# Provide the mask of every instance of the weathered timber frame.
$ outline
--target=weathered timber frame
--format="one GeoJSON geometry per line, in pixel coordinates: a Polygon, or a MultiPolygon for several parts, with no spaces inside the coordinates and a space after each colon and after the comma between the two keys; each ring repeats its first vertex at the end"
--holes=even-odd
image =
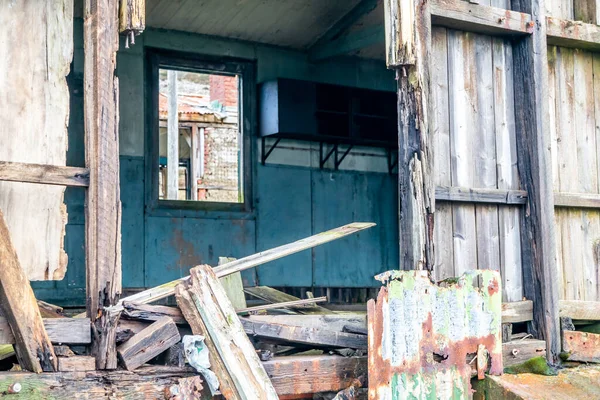
{"type": "Polygon", "coordinates": [[[435,201],[522,205],[521,220],[521,240],[524,296],[533,302],[533,320],[530,324],[530,332],[547,342],[547,358],[556,362],[560,349],[560,335],[558,311],[558,291],[554,215],[554,207],[600,208],[599,195],[572,193],[553,193],[549,122],[547,45],[551,44],[597,51],[600,47],[600,28],[581,17],[585,22],[568,21],[546,16],[544,0],[520,0],[512,2],[512,11],[458,0],[385,0],[386,53],[388,67],[397,70],[399,126],[399,193],[400,267],[405,270],[418,269],[434,270],[434,231],[435,201]],[[432,41],[431,36],[432,25],[512,39],[514,86],[519,89],[514,92],[516,142],[518,161],[518,173],[523,190],[505,190],[452,187],[435,187],[433,176],[433,137],[431,117],[433,113],[433,92],[431,88],[432,41]]]}

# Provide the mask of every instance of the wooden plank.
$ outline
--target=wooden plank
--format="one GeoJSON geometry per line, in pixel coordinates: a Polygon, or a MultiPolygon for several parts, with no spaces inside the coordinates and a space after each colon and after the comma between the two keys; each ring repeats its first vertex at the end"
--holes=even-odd
{"type": "Polygon", "coordinates": [[[598,19],[598,7],[597,0],[573,0],[574,21],[581,21],[585,23],[594,24],[600,23],[598,19]]]}
{"type": "Polygon", "coordinates": [[[145,0],[120,0],[119,15],[119,32],[122,33],[129,34],[129,40],[134,37],[135,34],[139,34],[145,30],[145,9],[146,11],[145,0]]]}
{"type": "Polygon", "coordinates": [[[58,357],[58,365],[59,371],[64,372],[74,372],[95,371],[95,358],[90,356],[72,356],[70,357],[58,357]]]}
{"type": "Polygon", "coordinates": [[[187,322],[179,309],[175,307],[154,305],[141,304],[137,303],[126,302],[123,303],[124,309],[122,316],[130,319],[134,319],[150,321],[157,321],[165,317],[169,317],[177,324],[187,324],[187,322]]]}
{"type": "Polygon", "coordinates": [[[521,213],[521,243],[523,259],[523,276],[524,296],[534,302],[534,319],[531,325],[531,332],[535,337],[547,340],[547,357],[553,363],[557,361],[560,350],[560,330],[558,324],[558,287],[555,254],[553,187],[552,182],[550,130],[548,126],[548,66],[546,32],[546,20],[544,2],[539,0],[516,0],[511,2],[512,10],[535,15],[533,34],[513,42],[513,72],[515,92],[515,120],[519,176],[522,188],[528,192],[527,212],[521,213]]]}
{"type": "Polygon", "coordinates": [[[165,351],[182,339],[175,324],[171,318],[167,317],[163,317],[138,333],[126,342],[118,347],[117,351],[119,358],[127,370],[133,370],[165,351]]]}
{"type": "MultiPolygon", "coordinates": [[[[241,274],[240,272],[236,272],[236,273],[225,276],[220,279],[221,284],[226,292],[227,296],[236,310],[243,309],[247,307],[241,274]]],[[[219,257],[218,265],[222,265],[226,263],[235,261],[237,259],[226,257],[219,257]]]]}
{"type": "Polygon", "coordinates": [[[488,188],[445,187],[438,186],[436,189],[436,201],[447,201],[456,202],[479,203],[502,204],[525,204],[527,200],[527,192],[520,190],[492,189],[488,188]]]}
{"type": "Polygon", "coordinates": [[[38,373],[44,371],[57,371],[56,356],[43,324],[33,291],[25,274],[19,263],[16,252],[12,244],[9,231],[4,219],[2,211],[0,211],[0,307],[3,314],[6,318],[15,337],[15,348],[20,366],[24,369],[38,373]]]}
{"type": "MultiPolygon", "coordinates": [[[[244,270],[255,267],[274,260],[338,239],[371,227],[376,225],[373,223],[353,223],[328,231],[288,244],[248,256],[215,268],[215,272],[218,277],[223,277],[244,270]]],[[[121,300],[113,310],[118,311],[122,310],[122,303],[126,301],[137,303],[149,303],[169,296],[174,294],[174,289],[176,285],[189,279],[189,277],[185,277],[163,284],[163,285],[140,292],[121,300]]]]}
{"type": "Polygon", "coordinates": [[[218,375],[220,384],[219,389],[226,399],[277,399],[276,393],[253,347],[246,334],[242,325],[217,278],[213,269],[209,266],[198,266],[191,270],[190,280],[183,282],[176,287],[176,297],[178,305],[195,334],[205,335],[212,370],[218,375]]]}
{"type": "Polygon", "coordinates": [[[473,4],[465,1],[457,0],[435,0],[431,2],[431,12],[432,24],[460,30],[498,36],[517,36],[530,34],[533,28],[531,22],[531,15],[514,11],[508,11],[504,9],[481,4],[473,4]]]}
{"type": "Polygon", "coordinates": [[[366,329],[367,323],[365,314],[323,314],[321,315],[251,315],[246,318],[254,322],[262,322],[305,327],[306,328],[320,328],[332,331],[342,332],[345,326],[351,326],[366,329]]]}
{"type": "Polygon", "coordinates": [[[44,325],[50,339],[54,343],[76,344],[85,345],[91,343],[90,319],[86,318],[75,319],[73,318],[51,318],[43,320],[44,325]]]}
{"type": "Polygon", "coordinates": [[[60,166],[36,164],[23,163],[0,161],[0,181],[24,182],[63,186],[86,187],[89,185],[89,171],[85,168],[60,166]]]}
{"type": "Polygon", "coordinates": [[[589,362],[600,363],[600,334],[576,331],[564,330],[563,333],[563,351],[568,354],[568,361],[589,362]]]}
{"type": "Polygon", "coordinates": [[[547,25],[548,44],[565,47],[570,47],[591,50],[596,50],[600,49],[600,28],[598,25],[552,17],[546,17],[547,25]]]}
{"type": "MultiPolygon", "coordinates": [[[[69,101],[69,90],[66,79],[73,57],[73,0],[46,0],[33,2],[0,2],[0,53],[4,55],[0,61],[0,86],[4,95],[0,99],[0,160],[5,162],[66,165],[66,153],[68,141],[69,101]]],[[[65,187],[50,185],[39,186],[28,183],[0,181],[0,208],[5,214],[5,218],[21,266],[29,280],[62,280],[67,268],[68,258],[64,251],[64,239],[67,216],[64,200],[65,187]]]]}
{"type": "Polygon", "coordinates": [[[567,300],[559,300],[559,317],[568,317],[574,320],[600,320],[600,301],[567,300]]]}
{"type": "MultiPolygon", "coordinates": [[[[268,303],[275,304],[294,302],[301,300],[301,299],[270,287],[266,286],[259,286],[255,287],[248,287],[243,290],[249,294],[268,303]]],[[[291,309],[300,314],[331,314],[332,312],[326,308],[316,305],[309,307],[291,307],[291,309]]]]}
{"type": "Polygon", "coordinates": [[[245,313],[249,313],[259,311],[275,309],[294,308],[310,307],[313,308],[315,303],[324,302],[328,301],[326,296],[322,296],[322,297],[303,299],[295,301],[262,305],[240,309],[235,310],[238,314],[245,313]]]}
{"type": "Polygon", "coordinates": [[[600,194],[594,193],[578,193],[556,192],[554,195],[555,200],[554,201],[555,206],[559,207],[578,208],[585,208],[600,209],[600,194]]]}
{"type": "Polygon", "coordinates": [[[516,340],[505,343],[504,342],[502,347],[503,353],[503,363],[504,367],[519,364],[528,360],[534,357],[546,357],[546,344],[544,340],[528,339],[523,339],[521,340],[516,340]]]}
{"type": "Polygon", "coordinates": [[[200,139],[200,135],[204,136],[204,131],[203,127],[199,132],[198,124],[192,124],[191,129],[190,163],[191,185],[191,200],[198,200],[198,181],[202,176],[201,170],[203,169],[203,154],[204,150],[203,139],[200,139]]]}
{"type": "MultiPolygon", "coordinates": [[[[447,62],[441,62],[432,64],[432,99],[435,111],[432,118],[434,141],[434,163],[435,167],[434,174],[434,181],[436,185],[436,209],[434,239],[435,247],[435,263],[433,272],[436,282],[454,276],[453,253],[452,216],[452,207],[450,203],[438,203],[438,190],[440,186],[451,187],[451,163],[448,91],[448,77],[447,62]]],[[[440,27],[432,27],[432,54],[435,59],[444,60],[448,59],[447,42],[447,29],[440,27]]]]}
{"type": "Polygon", "coordinates": [[[87,316],[92,320],[94,335],[92,351],[96,357],[98,369],[115,369],[117,365],[115,341],[117,313],[103,311],[103,307],[116,304],[121,294],[121,209],[119,186],[119,108],[118,103],[119,93],[118,80],[115,75],[116,55],[119,46],[118,33],[118,0],[85,0],[84,5],[84,94],[85,152],[86,166],[90,172],[90,184],[86,194],[85,220],[86,230],[86,270],[87,316]]]}
{"type": "Polygon", "coordinates": [[[171,70],[167,70],[168,89],[169,93],[168,98],[168,111],[167,144],[167,166],[166,199],[173,200],[177,200],[179,189],[178,181],[179,169],[179,137],[178,112],[177,71],[171,70]]]}
{"type": "Polygon", "coordinates": [[[324,347],[362,349],[367,349],[367,338],[363,335],[339,332],[325,329],[313,328],[256,321],[240,318],[245,331],[250,336],[256,336],[265,339],[280,342],[302,344],[317,347],[324,347]]]}
{"type": "Polygon", "coordinates": [[[399,229],[400,267],[405,270],[422,269],[432,271],[435,262],[433,245],[435,200],[434,165],[432,144],[433,132],[430,117],[433,113],[433,104],[429,100],[431,94],[430,85],[431,21],[429,3],[412,0],[384,0],[387,66],[396,70],[398,101],[398,137],[399,229]]]}
{"type": "Polygon", "coordinates": [[[502,303],[502,323],[512,323],[525,322],[533,320],[533,302],[529,300],[522,301],[518,301],[514,302],[502,303]]]}

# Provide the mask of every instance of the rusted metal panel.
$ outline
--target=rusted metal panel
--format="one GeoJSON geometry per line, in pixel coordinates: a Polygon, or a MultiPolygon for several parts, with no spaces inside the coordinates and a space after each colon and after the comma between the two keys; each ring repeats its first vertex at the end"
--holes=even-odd
{"type": "Polygon", "coordinates": [[[469,272],[456,279],[438,286],[431,282],[426,271],[390,271],[377,276],[386,285],[381,289],[376,302],[372,299],[368,304],[369,332],[369,399],[454,399],[471,397],[471,364],[477,354],[486,355],[490,363],[478,363],[478,369],[483,372],[489,366],[488,374],[502,374],[501,315],[501,278],[497,271],[479,270],[469,272]]]}
{"type": "Polygon", "coordinates": [[[569,354],[568,358],[569,361],[590,362],[600,362],[600,334],[565,330],[563,333],[563,351],[569,354]]]}

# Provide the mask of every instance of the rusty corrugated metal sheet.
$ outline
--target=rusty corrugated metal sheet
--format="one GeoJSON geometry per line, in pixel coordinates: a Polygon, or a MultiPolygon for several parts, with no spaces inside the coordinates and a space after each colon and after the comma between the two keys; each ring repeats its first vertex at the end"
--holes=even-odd
{"type": "Polygon", "coordinates": [[[387,285],[380,291],[377,301],[372,300],[368,303],[369,323],[369,400],[421,399],[457,399],[470,398],[471,363],[479,350],[480,357],[487,353],[490,365],[489,374],[502,374],[501,313],[501,280],[498,272],[489,270],[471,271],[444,287],[433,284],[428,277],[426,271],[390,271],[375,277],[387,285]]]}

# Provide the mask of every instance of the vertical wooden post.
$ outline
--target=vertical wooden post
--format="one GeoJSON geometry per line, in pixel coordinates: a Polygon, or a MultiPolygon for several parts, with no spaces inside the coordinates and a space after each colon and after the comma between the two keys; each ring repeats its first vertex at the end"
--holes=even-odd
{"type": "Polygon", "coordinates": [[[523,253],[523,272],[524,294],[526,298],[533,301],[534,309],[534,319],[531,325],[532,334],[547,341],[547,357],[552,362],[556,361],[560,350],[560,335],[558,309],[558,278],[555,255],[554,216],[554,204],[549,130],[548,69],[545,10],[543,0],[515,0],[511,2],[513,10],[531,14],[535,25],[532,34],[513,42],[515,101],[515,115],[518,161],[518,168],[521,182],[528,195],[526,207],[522,215],[521,237],[523,253]]]}
{"type": "Polygon", "coordinates": [[[385,0],[385,20],[387,64],[389,68],[395,68],[398,85],[398,141],[399,149],[398,158],[399,192],[400,268],[405,270],[418,269],[432,270],[434,262],[433,235],[433,214],[435,210],[435,192],[433,178],[433,158],[428,114],[430,114],[429,89],[429,65],[431,46],[431,19],[427,0],[385,0]]]}
{"type": "Polygon", "coordinates": [[[118,315],[109,315],[104,311],[104,307],[116,304],[121,294],[121,208],[119,188],[118,97],[118,81],[115,75],[116,55],[118,48],[118,0],[85,0],[84,9],[84,46],[85,56],[84,79],[85,153],[87,167],[90,172],[90,183],[86,195],[86,269],[87,313],[92,322],[93,336],[93,352],[96,357],[97,369],[112,369],[117,367],[115,338],[118,315]]]}
{"type": "Polygon", "coordinates": [[[198,185],[197,183],[200,176],[200,172],[203,166],[201,162],[203,154],[201,156],[201,150],[203,153],[203,129],[199,130],[197,124],[192,124],[190,156],[191,166],[191,185],[192,193],[191,200],[198,200],[198,185]],[[199,136],[202,135],[202,138],[199,136]]]}
{"type": "Polygon", "coordinates": [[[24,369],[37,373],[45,371],[52,372],[57,371],[57,360],[51,343],[46,332],[33,291],[27,278],[19,263],[18,258],[10,237],[10,233],[6,224],[3,214],[0,210],[0,304],[4,315],[7,319],[15,338],[15,348],[19,364],[24,369]]]}
{"type": "Polygon", "coordinates": [[[169,70],[167,74],[168,76],[168,88],[169,94],[168,99],[167,156],[167,199],[172,200],[177,200],[178,198],[179,140],[178,113],[177,86],[177,72],[169,70]]]}

